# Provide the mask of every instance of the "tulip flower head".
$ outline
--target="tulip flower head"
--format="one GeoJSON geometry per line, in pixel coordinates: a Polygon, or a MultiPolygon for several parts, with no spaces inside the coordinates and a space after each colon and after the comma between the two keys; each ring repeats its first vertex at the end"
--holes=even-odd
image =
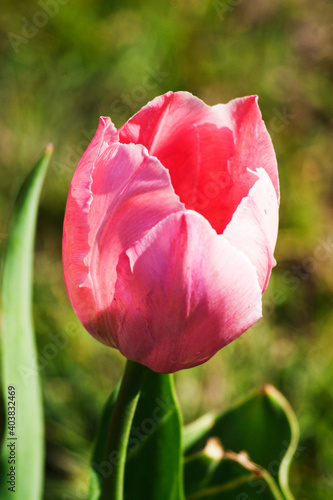
{"type": "Polygon", "coordinates": [[[266,289],[275,260],[273,256],[278,226],[279,188],[276,158],[270,137],[262,120],[256,96],[235,99],[226,104],[210,106],[187,92],[168,92],[149,103],[117,130],[109,118],[101,117],[97,131],[76,169],[69,190],[64,223],[63,262],[67,292],[76,314],[88,332],[101,342],[118,349],[127,358],[147,366],[156,372],[169,373],[201,364],[238,337],[262,316],[262,294],[266,289]]]}

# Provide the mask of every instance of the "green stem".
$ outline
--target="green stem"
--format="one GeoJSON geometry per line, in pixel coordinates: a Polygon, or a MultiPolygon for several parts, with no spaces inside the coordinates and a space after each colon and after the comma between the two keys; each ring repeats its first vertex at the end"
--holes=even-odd
{"type": "Polygon", "coordinates": [[[102,489],[101,500],[123,500],[124,496],[124,478],[127,446],[133,419],[139,397],[144,376],[146,372],[147,368],[142,365],[128,360],[114,409],[112,413],[106,445],[105,460],[107,462],[112,461],[113,468],[112,473],[102,479],[102,489]]]}

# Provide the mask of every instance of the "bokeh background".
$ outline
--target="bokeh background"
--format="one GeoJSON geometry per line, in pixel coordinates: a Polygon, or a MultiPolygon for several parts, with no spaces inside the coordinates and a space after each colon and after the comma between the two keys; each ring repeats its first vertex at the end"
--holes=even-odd
{"type": "Polygon", "coordinates": [[[277,265],[264,298],[265,317],[249,331],[203,366],[176,374],[176,383],[185,421],[189,421],[211,409],[220,410],[251,389],[266,383],[274,384],[291,402],[300,423],[301,439],[291,473],[291,486],[298,500],[327,500],[333,497],[333,352],[332,344],[333,240],[333,3],[328,0],[170,0],[107,1],[103,0],[1,0],[0,79],[0,160],[1,168],[0,199],[0,240],[5,242],[9,216],[20,184],[50,140],[54,143],[55,151],[42,196],[37,233],[35,267],[34,312],[45,405],[47,457],[45,499],[86,498],[90,454],[103,403],[122,375],[124,360],[117,352],[98,344],[82,328],[70,307],[63,283],[61,257],[62,224],[67,192],[76,165],[96,129],[100,115],[110,116],[117,127],[148,101],[169,90],[188,90],[212,105],[249,94],[258,94],[260,107],[277,152],[281,186],[280,232],[276,252],[277,265]]]}

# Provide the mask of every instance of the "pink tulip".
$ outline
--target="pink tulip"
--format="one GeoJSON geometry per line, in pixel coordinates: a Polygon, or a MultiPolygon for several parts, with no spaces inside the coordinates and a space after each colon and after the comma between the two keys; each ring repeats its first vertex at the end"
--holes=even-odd
{"type": "Polygon", "coordinates": [[[256,96],[240,98],[211,107],[187,92],[169,92],[151,101],[117,131],[109,118],[101,117],[96,134],[78,165],[70,186],[64,223],[63,254],[64,272],[67,291],[75,312],[86,329],[98,340],[119,350],[127,358],[147,366],[156,372],[169,373],[201,364],[243,333],[262,316],[262,293],[266,289],[272,268],[275,264],[273,253],[277,236],[279,196],[278,174],[275,153],[268,133],[262,120],[256,96]]]}

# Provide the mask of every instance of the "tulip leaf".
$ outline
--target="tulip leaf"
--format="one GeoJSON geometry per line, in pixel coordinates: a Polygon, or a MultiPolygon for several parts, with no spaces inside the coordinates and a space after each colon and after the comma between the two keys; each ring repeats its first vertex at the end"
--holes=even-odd
{"type": "Polygon", "coordinates": [[[44,429],[41,390],[38,368],[31,308],[32,300],[32,275],[34,244],[37,213],[41,189],[52,152],[51,144],[41,159],[25,180],[18,195],[10,225],[3,269],[2,294],[2,332],[1,341],[2,363],[2,387],[5,404],[5,429],[1,448],[0,469],[1,473],[0,496],[2,500],[12,499],[15,491],[14,497],[18,500],[37,500],[42,498],[44,467],[44,429]],[[12,473],[12,483],[6,481],[11,479],[8,473],[12,473]],[[14,490],[9,490],[12,486],[14,490]]]}
{"type": "Polygon", "coordinates": [[[226,412],[214,418],[210,415],[210,423],[205,423],[203,419],[186,427],[184,435],[185,453],[189,455],[202,450],[210,437],[217,437],[221,442],[225,450],[230,450],[235,453],[246,452],[252,461],[266,471],[274,479],[283,497],[289,500],[293,499],[288,483],[288,476],[290,464],[298,442],[298,425],[294,412],[282,394],[269,384],[253,392],[226,412]]]}
{"type": "MultiPolygon", "coordinates": [[[[175,397],[172,376],[168,375],[158,374],[147,369],[136,409],[128,442],[125,472],[124,500],[151,500],[161,499],[176,500],[183,500],[182,481],[181,432],[181,417],[175,397]]],[[[105,407],[96,441],[92,464],[93,471],[91,480],[89,500],[98,500],[101,494],[100,477],[104,474],[112,474],[112,460],[117,460],[117,456],[110,456],[110,460],[105,461],[105,444],[108,427],[116,400],[117,390],[111,396],[105,407]]]]}
{"type": "Polygon", "coordinates": [[[249,460],[247,456],[244,452],[238,454],[231,452],[225,452],[219,442],[216,438],[210,438],[207,442],[205,449],[193,455],[186,457],[185,462],[185,477],[184,484],[185,488],[186,500],[206,499],[209,500],[227,500],[242,499],[246,500],[251,498],[255,495],[260,495],[261,500],[284,500],[276,484],[269,473],[249,460]]]}

